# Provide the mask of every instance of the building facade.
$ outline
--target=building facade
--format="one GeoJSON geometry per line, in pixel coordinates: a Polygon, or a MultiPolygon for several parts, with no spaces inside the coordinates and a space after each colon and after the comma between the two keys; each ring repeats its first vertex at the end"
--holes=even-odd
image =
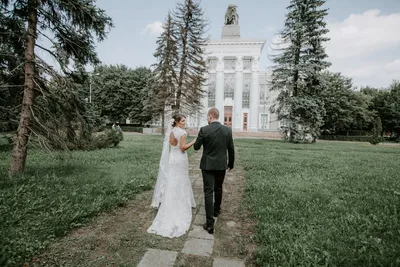
{"type": "MultiPolygon", "coordinates": [[[[234,23],[230,24],[225,24],[222,29],[221,39],[211,41],[203,48],[208,68],[206,75],[207,82],[203,86],[206,93],[202,101],[203,110],[194,114],[187,116],[186,121],[186,126],[190,129],[198,129],[203,126],[207,125],[207,113],[210,108],[215,107],[220,111],[220,122],[227,126],[232,128],[234,132],[279,132],[281,124],[277,120],[277,116],[269,111],[277,96],[277,92],[271,92],[269,88],[270,72],[260,70],[260,58],[267,40],[261,39],[242,39],[240,35],[240,28],[236,11],[235,6],[231,5],[227,9],[234,8],[234,23]]],[[[155,125],[160,126],[159,120],[155,125]]]]}
{"type": "Polygon", "coordinates": [[[269,113],[270,107],[275,99],[275,94],[271,93],[268,85],[269,73],[265,71],[261,71],[259,62],[266,40],[260,39],[244,39],[240,38],[240,25],[224,25],[222,30],[221,39],[210,41],[204,49],[209,72],[206,74],[207,82],[204,86],[204,91],[207,92],[202,102],[204,109],[201,113],[188,118],[188,126],[190,127],[207,125],[207,111],[212,107],[216,107],[220,112],[220,122],[230,127],[236,132],[279,131],[279,125],[274,114],[269,113]]]}

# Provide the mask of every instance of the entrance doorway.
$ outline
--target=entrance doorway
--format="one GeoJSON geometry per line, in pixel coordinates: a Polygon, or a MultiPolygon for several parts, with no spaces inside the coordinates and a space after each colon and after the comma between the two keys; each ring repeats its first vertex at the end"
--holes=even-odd
{"type": "Polygon", "coordinates": [[[232,106],[225,106],[224,109],[224,125],[229,127],[232,128],[232,106]]]}
{"type": "Polygon", "coordinates": [[[243,113],[243,131],[247,131],[248,129],[248,113],[243,113]]]}

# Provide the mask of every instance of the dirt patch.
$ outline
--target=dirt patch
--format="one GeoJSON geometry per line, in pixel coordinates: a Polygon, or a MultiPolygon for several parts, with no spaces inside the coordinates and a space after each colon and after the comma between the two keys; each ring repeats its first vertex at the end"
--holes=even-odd
{"type": "Polygon", "coordinates": [[[213,259],[209,257],[193,255],[185,254],[180,254],[177,259],[175,263],[174,267],[212,267],[213,263],[213,259]]]}
{"type": "Polygon", "coordinates": [[[176,251],[182,250],[186,235],[179,238],[170,239],[151,234],[147,234],[146,230],[150,225],[156,214],[156,211],[150,208],[152,190],[138,195],[124,206],[105,213],[97,217],[87,226],[77,229],[67,236],[58,240],[49,246],[45,253],[34,259],[29,263],[24,266],[94,266],[136,266],[144,255],[148,248],[176,251]]]}

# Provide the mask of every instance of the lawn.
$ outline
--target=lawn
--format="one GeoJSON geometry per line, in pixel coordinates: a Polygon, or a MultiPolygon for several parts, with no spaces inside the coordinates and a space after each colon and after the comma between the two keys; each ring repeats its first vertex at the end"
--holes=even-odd
{"type": "Polygon", "coordinates": [[[162,145],[161,136],[126,135],[124,141],[116,148],[91,151],[57,152],[50,153],[39,149],[31,149],[29,152],[25,175],[11,180],[6,179],[10,158],[11,151],[0,151],[0,266],[18,266],[38,253],[56,238],[64,235],[73,229],[87,223],[94,216],[101,212],[123,204],[138,193],[154,187],[162,145]]]}
{"type": "Polygon", "coordinates": [[[400,146],[373,146],[368,144],[340,143],[329,143],[323,142],[310,145],[285,143],[278,141],[252,140],[236,140],[239,160],[246,172],[246,194],[248,202],[252,208],[254,217],[257,221],[254,237],[257,248],[255,260],[259,266],[400,266],[400,146]]]}

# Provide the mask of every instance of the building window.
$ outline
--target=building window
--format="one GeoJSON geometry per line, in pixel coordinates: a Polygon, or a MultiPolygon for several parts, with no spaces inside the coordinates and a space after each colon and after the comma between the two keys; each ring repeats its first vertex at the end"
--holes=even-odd
{"type": "Polygon", "coordinates": [[[209,70],[216,70],[217,64],[217,59],[209,59],[208,62],[208,66],[209,70]]]}
{"type": "Polygon", "coordinates": [[[267,129],[269,129],[269,114],[263,113],[261,114],[260,115],[260,128],[264,130],[267,129]]]}
{"type": "Polygon", "coordinates": [[[252,60],[250,59],[243,59],[243,70],[251,70],[252,68],[252,60]]]}
{"type": "Polygon", "coordinates": [[[224,59],[224,69],[227,70],[235,70],[236,63],[236,59],[224,59]]]}
{"type": "Polygon", "coordinates": [[[231,73],[225,73],[224,78],[224,99],[229,98],[235,99],[234,98],[234,88],[235,74],[231,73]]]}
{"type": "Polygon", "coordinates": [[[210,73],[208,79],[208,107],[214,107],[215,105],[216,81],[216,74],[214,73],[210,73]]]}
{"type": "Polygon", "coordinates": [[[250,104],[250,97],[251,79],[251,74],[249,73],[245,73],[243,76],[243,86],[242,103],[242,107],[245,108],[249,108],[250,104]]]}

